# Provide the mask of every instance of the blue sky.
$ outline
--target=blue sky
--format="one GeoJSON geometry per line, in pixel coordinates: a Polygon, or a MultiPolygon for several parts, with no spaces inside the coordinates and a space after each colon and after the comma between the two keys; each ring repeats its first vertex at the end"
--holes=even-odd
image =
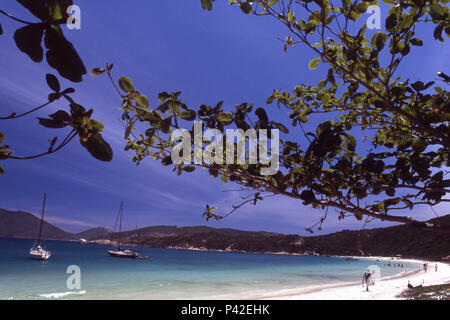
{"type": "MultiPolygon", "coordinates": [[[[190,106],[196,107],[202,103],[214,105],[222,99],[229,108],[242,101],[262,105],[274,89],[292,90],[295,85],[303,83],[314,85],[323,78],[327,68],[321,67],[314,71],[308,70],[308,62],[315,56],[305,47],[299,46],[285,53],[276,36],[286,37],[286,31],[273,19],[244,15],[236,6],[230,7],[226,1],[217,1],[213,12],[202,11],[199,1],[120,1],[116,0],[106,1],[79,0],[74,2],[81,7],[82,30],[65,30],[66,36],[76,47],[88,70],[101,66],[106,62],[114,63],[114,74],[118,77],[124,75],[132,78],[137,88],[149,97],[153,106],[157,104],[156,97],[159,92],[181,90],[183,100],[190,106]]],[[[137,168],[124,150],[123,129],[119,122],[119,99],[106,79],[87,75],[82,83],[74,84],[62,79],[62,87],[73,86],[77,91],[74,97],[80,103],[95,110],[93,117],[106,125],[104,136],[111,144],[115,153],[114,161],[106,164],[96,161],[76,142],[54,155],[30,161],[2,161],[7,173],[0,178],[0,207],[37,213],[40,209],[43,191],[48,192],[47,220],[69,231],[79,231],[96,226],[112,227],[121,200],[125,201],[125,229],[150,225],[203,225],[289,233],[306,234],[304,229],[320,219],[320,211],[302,206],[301,202],[281,197],[269,198],[256,206],[246,207],[224,221],[207,223],[200,217],[205,204],[217,205],[222,213],[240,200],[238,193],[222,191],[237,188],[231,184],[224,185],[201,170],[178,178],[169,168],[149,159],[137,168]]],[[[17,49],[13,40],[13,33],[21,25],[0,15],[4,33],[0,38],[0,109],[2,115],[8,115],[13,111],[24,111],[44,103],[49,92],[44,80],[46,72],[57,73],[45,63],[35,64],[17,49]]],[[[1,128],[17,155],[35,154],[46,148],[47,139],[65,133],[37,126],[36,116],[43,117],[67,105],[56,103],[41,111],[21,120],[2,121],[1,128]]],[[[445,64],[448,48],[431,38],[430,28],[422,36],[424,43],[399,71],[415,80],[434,79],[437,71],[449,71],[445,64]]],[[[332,213],[320,233],[362,228],[362,223],[350,218],[342,223],[332,213]]],[[[0,8],[26,20],[33,21],[33,17],[14,0],[3,0],[0,8]]],[[[433,218],[434,214],[428,207],[416,209],[414,216],[420,219],[433,218]]],[[[437,207],[438,213],[447,213],[445,207],[437,207]]],[[[389,224],[372,223],[370,227],[385,226],[389,224]]]]}

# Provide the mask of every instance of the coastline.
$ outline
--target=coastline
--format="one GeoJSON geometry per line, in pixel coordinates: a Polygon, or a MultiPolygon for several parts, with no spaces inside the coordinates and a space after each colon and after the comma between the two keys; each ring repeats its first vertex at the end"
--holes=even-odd
{"type": "Polygon", "coordinates": [[[427,286],[450,283],[450,264],[439,262],[411,259],[404,259],[396,257],[369,257],[353,256],[348,258],[387,261],[394,261],[397,263],[410,263],[417,264],[417,268],[413,270],[401,272],[392,276],[375,279],[375,284],[370,287],[369,292],[366,292],[361,281],[349,282],[292,289],[269,293],[257,296],[235,297],[235,299],[246,299],[251,300],[255,299],[266,300],[402,300],[399,296],[407,287],[408,283],[414,286],[422,285],[427,286]],[[423,263],[428,263],[428,269],[426,273],[423,269],[423,263]],[[438,271],[435,271],[435,265],[438,265],[438,271]]]}
{"type": "MultiPolygon", "coordinates": [[[[370,286],[369,292],[366,292],[359,278],[354,282],[344,282],[327,285],[323,285],[306,287],[269,292],[263,294],[240,296],[231,296],[230,299],[239,300],[401,300],[400,294],[407,289],[408,282],[414,286],[429,286],[450,283],[450,264],[445,262],[432,261],[420,259],[413,259],[398,257],[366,256],[348,256],[335,255],[326,257],[333,257],[383,261],[388,262],[416,264],[418,266],[412,270],[399,272],[399,273],[391,276],[375,279],[375,285],[370,286]],[[424,263],[428,263],[428,271],[424,273],[423,266],[424,263]],[[438,272],[435,271],[435,265],[438,265],[438,272]]],[[[174,246],[165,248],[175,250],[204,251],[211,252],[257,254],[280,255],[288,255],[321,256],[315,252],[301,253],[277,252],[250,252],[235,250],[216,250],[199,247],[178,247],[174,246]]]]}
{"type": "MultiPolygon", "coordinates": [[[[131,247],[152,248],[164,249],[175,250],[196,251],[207,252],[230,253],[258,254],[277,255],[305,256],[321,256],[314,251],[306,251],[302,253],[295,252],[281,251],[250,251],[231,249],[228,248],[224,250],[220,249],[210,249],[205,247],[185,246],[176,246],[156,247],[143,244],[122,243],[123,246],[131,247]]],[[[98,240],[89,240],[86,244],[97,245],[109,245],[113,246],[117,245],[117,242],[104,239],[100,239],[98,240]]]]}

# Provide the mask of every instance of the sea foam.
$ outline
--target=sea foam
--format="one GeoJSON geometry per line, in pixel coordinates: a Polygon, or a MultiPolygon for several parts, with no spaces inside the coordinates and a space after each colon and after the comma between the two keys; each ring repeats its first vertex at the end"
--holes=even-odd
{"type": "Polygon", "coordinates": [[[86,294],[86,291],[84,290],[82,291],[72,291],[60,293],[41,294],[39,296],[44,298],[53,299],[60,299],[70,295],[81,295],[86,294]]]}

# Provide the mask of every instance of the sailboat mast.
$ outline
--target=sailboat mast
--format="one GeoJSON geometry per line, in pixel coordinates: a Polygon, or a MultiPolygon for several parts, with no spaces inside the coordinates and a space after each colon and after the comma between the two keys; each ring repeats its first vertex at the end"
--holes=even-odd
{"type": "Polygon", "coordinates": [[[123,201],[122,199],[119,212],[120,215],[119,230],[118,247],[120,244],[120,236],[122,225],[123,208],[123,201]]]}
{"type": "Polygon", "coordinates": [[[38,245],[40,245],[41,241],[43,225],[45,209],[46,199],[47,194],[45,192],[44,194],[43,205],[42,209],[41,218],[40,228],[38,240],[38,245]]]}
{"type": "Polygon", "coordinates": [[[120,221],[119,230],[119,234],[121,231],[122,225],[123,209],[123,201],[121,201],[120,212],[120,221]]]}

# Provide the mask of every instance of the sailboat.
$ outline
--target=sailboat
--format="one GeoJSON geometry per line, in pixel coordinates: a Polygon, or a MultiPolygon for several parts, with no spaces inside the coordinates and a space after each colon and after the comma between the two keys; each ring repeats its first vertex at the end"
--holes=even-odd
{"type": "MultiPolygon", "coordinates": [[[[139,258],[139,252],[135,250],[130,249],[126,249],[120,248],[120,237],[119,237],[116,250],[107,250],[107,251],[110,255],[114,257],[125,258],[139,258]]],[[[118,233],[122,232],[121,231],[122,226],[123,208],[123,202],[122,200],[120,207],[118,215],[116,219],[115,225],[113,230],[113,234],[114,233],[119,219],[119,228],[118,233]]]]}
{"type": "Polygon", "coordinates": [[[33,246],[30,250],[29,253],[29,257],[33,259],[42,260],[47,260],[51,257],[51,252],[44,249],[41,245],[42,232],[43,226],[45,209],[46,199],[47,194],[45,192],[44,194],[43,205],[42,209],[40,226],[38,239],[34,242],[33,246]]]}

